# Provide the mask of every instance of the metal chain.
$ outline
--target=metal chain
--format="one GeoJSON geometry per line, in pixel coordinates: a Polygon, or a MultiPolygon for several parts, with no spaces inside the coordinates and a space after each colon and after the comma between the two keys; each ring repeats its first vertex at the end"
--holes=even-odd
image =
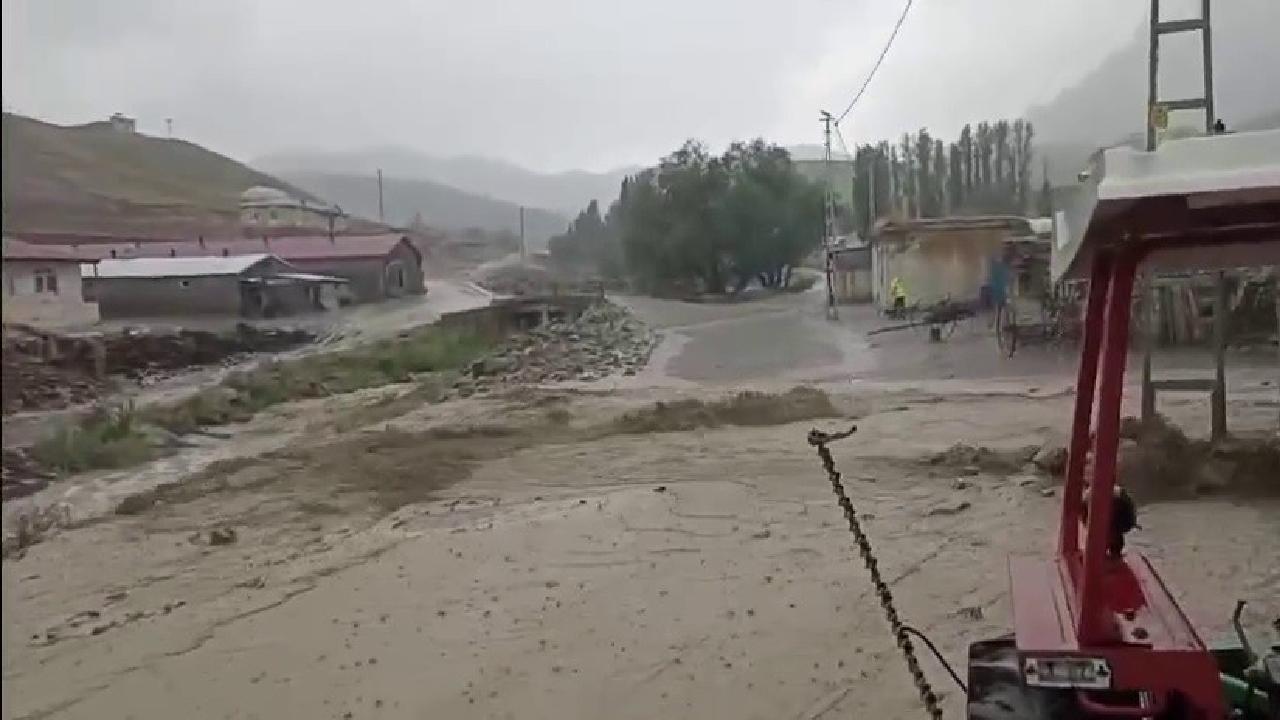
{"type": "Polygon", "coordinates": [[[941,720],[943,715],[939,697],[934,691],[925,676],[906,626],[899,616],[889,585],[884,581],[868,537],[862,527],[856,511],[843,486],[841,474],[836,466],[828,444],[849,437],[858,429],[855,425],[848,430],[838,433],[825,433],[815,429],[808,434],[808,443],[816,449],[856,543],[861,557],[871,577],[874,589],[923,704],[932,720],[941,720]]]}

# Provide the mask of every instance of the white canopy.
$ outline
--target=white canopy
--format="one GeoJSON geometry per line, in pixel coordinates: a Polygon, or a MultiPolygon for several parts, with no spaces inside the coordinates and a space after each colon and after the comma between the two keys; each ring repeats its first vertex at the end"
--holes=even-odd
{"type": "Polygon", "coordinates": [[[1087,277],[1094,250],[1102,243],[1118,242],[1155,245],[1142,268],[1164,271],[1223,268],[1280,264],[1280,130],[1186,138],[1167,142],[1152,153],[1122,147],[1101,152],[1075,195],[1055,217],[1052,268],[1054,279],[1087,277]]]}

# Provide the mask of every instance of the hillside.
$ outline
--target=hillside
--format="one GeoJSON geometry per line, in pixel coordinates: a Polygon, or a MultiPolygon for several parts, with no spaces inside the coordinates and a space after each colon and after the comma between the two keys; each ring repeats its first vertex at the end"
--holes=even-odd
{"type": "Polygon", "coordinates": [[[347,174],[373,176],[379,168],[387,175],[410,180],[424,180],[530,207],[544,208],[568,214],[576,213],[594,199],[607,203],[616,196],[623,178],[640,168],[621,168],[602,173],[575,171],[559,173],[540,173],[500,160],[475,155],[443,157],[404,148],[386,147],[347,152],[298,151],[273,154],[256,159],[250,164],[265,171],[283,175],[300,172],[347,174]]]}
{"type": "MultiPolygon", "coordinates": [[[[503,232],[519,235],[520,212],[519,205],[464,191],[428,180],[399,178],[386,173],[383,185],[384,208],[386,222],[393,225],[409,225],[417,214],[430,226],[446,230],[461,230],[477,228],[490,232],[503,232]]],[[[378,202],[376,176],[371,175],[294,171],[279,174],[285,180],[343,208],[349,213],[369,218],[378,218],[378,202]]],[[[566,217],[544,210],[528,208],[524,211],[526,237],[532,247],[539,247],[551,236],[564,232],[570,221],[566,217]]]]}
{"type": "Polygon", "coordinates": [[[255,184],[276,187],[309,198],[305,193],[236,161],[186,141],[122,133],[103,123],[64,127],[5,112],[3,119],[3,184],[6,230],[155,234],[184,233],[196,228],[210,232],[236,225],[239,194],[255,184]]]}
{"type": "MultiPolygon", "coordinates": [[[[1118,142],[1142,141],[1147,101],[1147,27],[1145,18],[1134,28],[1130,40],[1114,52],[1094,61],[1094,67],[1077,84],[1063,89],[1051,101],[1029,108],[1025,116],[1035,125],[1037,143],[1049,158],[1055,182],[1069,181],[1095,149],[1118,142]]],[[[1280,3],[1275,0],[1235,0],[1215,5],[1213,20],[1214,73],[1216,112],[1232,130],[1280,127],[1280,93],[1265,79],[1269,69],[1280,67],[1280,45],[1273,37],[1280,24],[1280,3]]],[[[1160,81],[1162,99],[1200,96],[1202,76],[1198,34],[1167,36],[1162,40],[1160,81]]],[[[1173,116],[1172,124],[1195,126],[1200,121],[1193,112],[1173,116]]],[[[1087,63],[1087,51],[1079,62],[1087,63]]]]}

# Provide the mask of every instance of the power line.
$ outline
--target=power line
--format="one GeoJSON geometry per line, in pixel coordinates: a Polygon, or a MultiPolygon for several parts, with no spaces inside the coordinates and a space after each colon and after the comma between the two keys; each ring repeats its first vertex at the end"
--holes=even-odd
{"type": "Polygon", "coordinates": [[[837,124],[843,120],[863,96],[881,66],[894,42],[915,0],[907,0],[904,8],[896,23],[894,28],[887,42],[881,52],[875,64],[857,92],[846,108],[836,119],[837,124]]]}

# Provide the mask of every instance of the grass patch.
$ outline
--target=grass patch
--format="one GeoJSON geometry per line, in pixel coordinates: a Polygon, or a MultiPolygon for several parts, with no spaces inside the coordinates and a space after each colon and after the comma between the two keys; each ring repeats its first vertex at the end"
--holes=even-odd
{"type": "MultiPolygon", "coordinates": [[[[439,374],[463,369],[493,346],[494,341],[475,333],[431,327],[402,334],[397,338],[350,350],[307,356],[285,362],[271,363],[227,377],[221,384],[201,391],[178,402],[136,409],[132,406],[103,406],[73,425],[61,428],[52,436],[34,445],[30,454],[41,465],[62,475],[95,470],[118,469],[133,466],[154,458],[163,452],[154,435],[156,427],[178,434],[245,421],[265,409],[288,402],[318,398],[417,380],[423,391],[411,393],[408,399],[419,404],[441,398],[439,374]]],[[[411,410],[402,403],[390,402],[382,411],[411,410]]]]}
{"type": "MultiPolygon", "coordinates": [[[[260,411],[288,402],[325,397],[395,384],[419,382],[434,389],[438,374],[463,369],[492,347],[492,341],[478,334],[439,328],[427,328],[374,344],[350,350],[307,356],[287,362],[273,363],[227,377],[219,386],[207,389],[176,403],[148,409],[148,420],[175,433],[192,432],[201,428],[246,421],[260,411]]],[[[413,396],[415,400],[439,396],[438,392],[424,392],[413,396]]]]}
{"type": "Polygon", "coordinates": [[[42,465],[60,473],[68,474],[97,469],[114,469],[132,466],[155,457],[157,450],[144,431],[135,408],[131,405],[103,406],[96,409],[77,424],[61,428],[53,435],[35,444],[31,449],[31,457],[42,465]]]}

